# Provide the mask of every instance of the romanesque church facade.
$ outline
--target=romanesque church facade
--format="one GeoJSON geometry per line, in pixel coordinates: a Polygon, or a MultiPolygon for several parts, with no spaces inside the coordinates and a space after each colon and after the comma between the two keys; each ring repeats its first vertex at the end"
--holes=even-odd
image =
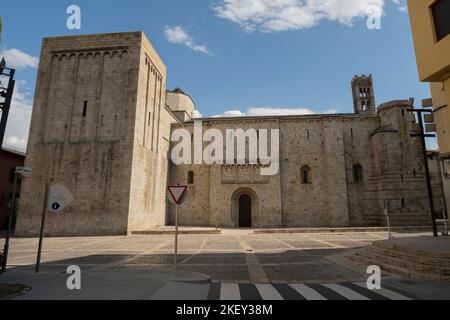
{"type": "Polygon", "coordinates": [[[108,34],[50,38],[43,40],[30,132],[26,165],[33,168],[33,173],[24,181],[17,222],[17,235],[28,236],[38,234],[46,186],[52,183],[62,183],[72,191],[76,199],[63,213],[48,215],[46,234],[55,236],[122,235],[174,223],[174,208],[166,200],[166,185],[171,184],[188,184],[190,197],[180,209],[181,225],[240,228],[384,226],[387,220],[383,210],[386,204],[392,224],[406,226],[426,225],[429,219],[423,158],[420,140],[410,136],[419,130],[413,115],[408,111],[412,106],[412,100],[391,101],[376,107],[372,76],[355,77],[351,84],[355,113],[341,114],[200,119],[205,129],[278,129],[280,133],[280,171],[274,176],[261,176],[260,165],[175,165],[170,159],[171,133],[179,127],[193,132],[195,106],[193,100],[181,90],[166,91],[166,66],[142,32],[108,34]]]}

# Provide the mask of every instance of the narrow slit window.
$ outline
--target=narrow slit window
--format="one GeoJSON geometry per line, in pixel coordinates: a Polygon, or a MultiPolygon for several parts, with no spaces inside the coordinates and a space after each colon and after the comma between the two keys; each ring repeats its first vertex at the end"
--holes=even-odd
{"type": "Polygon", "coordinates": [[[363,169],[362,165],[358,164],[355,164],[353,167],[353,179],[355,183],[362,183],[363,181],[363,169]]]}
{"type": "Polygon", "coordinates": [[[301,183],[306,185],[307,184],[311,184],[310,174],[310,170],[309,166],[303,166],[301,169],[301,183]]]}
{"type": "Polygon", "coordinates": [[[84,101],[83,104],[83,108],[82,117],[85,118],[86,118],[87,114],[88,105],[88,101],[84,101]]]}
{"type": "Polygon", "coordinates": [[[193,171],[189,171],[188,174],[188,184],[192,185],[193,183],[194,185],[195,179],[194,173],[193,171]]]}

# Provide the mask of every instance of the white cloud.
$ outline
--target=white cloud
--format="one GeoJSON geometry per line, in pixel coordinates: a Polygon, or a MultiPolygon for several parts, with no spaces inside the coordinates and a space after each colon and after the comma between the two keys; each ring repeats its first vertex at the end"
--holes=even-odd
{"type": "Polygon", "coordinates": [[[407,12],[408,8],[406,1],[407,0],[393,0],[394,4],[396,4],[398,8],[401,12],[407,12]]]}
{"type": "Polygon", "coordinates": [[[7,148],[18,151],[22,152],[26,152],[27,144],[27,139],[16,137],[18,136],[7,136],[4,142],[4,146],[7,148]]]}
{"type": "Polygon", "coordinates": [[[26,151],[32,110],[32,102],[29,98],[29,93],[27,87],[27,83],[24,81],[17,81],[15,90],[13,96],[5,137],[4,146],[8,148],[24,152],[26,151]]]}
{"type": "Polygon", "coordinates": [[[213,116],[213,118],[226,117],[234,117],[257,116],[274,116],[297,115],[303,115],[326,114],[333,114],[338,112],[334,109],[329,109],[322,112],[317,112],[313,110],[305,108],[280,108],[266,107],[262,108],[258,107],[256,108],[249,108],[247,111],[243,112],[239,110],[231,110],[227,111],[222,114],[213,116]]]}
{"type": "Polygon", "coordinates": [[[213,55],[210,51],[207,46],[201,45],[196,44],[192,37],[186,32],[182,26],[177,26],[173,27],[165,26],[165,36],[168,41],[175,44],[179,44],[184,45],[191,49],[191,50],[203,53],[207,55],[213,55]]]}
{"type": "Polygon", "coordinates": [[[39,59],[21,51],[13,48],[14,49],[4,50],[0,51],[0,56],[3,56],[5,58],[8,67],[16,69],[37,68],[38,66],[39,59]]]}
{"type": "Polygon", "coordinates": [[[382,13],[384,8],[385,0],[218,0],[219,2],[213,7],[218,17],[229,20],[238,24],[245,30],[249,32],[257,30],[264,32],[270,32],[307,29],[316,25],[322,20],[336,21],[345,25],[351,26],[355,18],[362,18],[372,16],[374,12],[382,13]]]}

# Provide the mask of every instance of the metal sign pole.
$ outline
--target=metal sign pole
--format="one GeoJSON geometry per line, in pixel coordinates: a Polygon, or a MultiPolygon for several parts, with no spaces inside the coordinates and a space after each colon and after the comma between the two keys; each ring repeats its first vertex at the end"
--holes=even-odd
{"type": "Polygon", "coordinates": [[[447,236],[449,235],[448,231],[448,227],[446,214],[445,205],[443,197],[441,197],[441,203],[443,216],[444,222],[444,228],[445,228],[443,233],[442,234],[443,236],[447,236]]]}
{"type": "Polygon", "coordinates": [[[11,234],[12,226],[14,215],[16,204],[16,199],[18,174],[15,170],[14,174],[13,187],[11,206],[11,207],[9,211],[8,220],[7,234],[6,235],[5,244],[3,254],[3,258],[1,262],[2,263],[1,270],[2,273],[6,272],[7,266],[7,262],[9,251],[9,246],[11,234]]]}
{"type": "Polygon", "coordinates": [[[388,203],[386,199],[385,198],[384,212],[386,216],[387,222],[388,232],[388,236],[390,240],[391,238],[391,229],[389,216],[388,209],[388,203]]]}
{"type": "Polygon", "coordinates": [[[46,215],[48,203],[48,201],[49,185],[47,183],[45,190],[45,195],[43,208],[41,225],[39,242],[38,249],[36,265],[35,270],[36,273],[39,273],[40,269],[40,267],[42,248],[43,240],[46,215]]]}
{"type": "Polygon", "coordinates": [[[175,279],[178,271],[178,248],[179,226],[179,206],[184,202],[186,198],[187,190],[188,186],[175,185],[177,186],[168,186],[167,189],[170,202],[175,205],[176,209],[175,214],[175,236],[174,259],[174,263],[175,279]]]}
{"type": "Polygon", "coordinates": [[[12,102],[12,98],[15,85],[14,74],[15,76],[15,70],[13,69],[8,69],[10,70],[8,86],[4,103],[1,109],[2,110],[2,114],[0,122],[0,147],[2,147],[7,124],[9,115],[10,107],[12,102]]]}
{"type": "Polygon", "coordinates": [[[178,263],[177,264],[178,246],[178,209],[179,205],[177,204],[176,203],[176,207],[175,224],[175,261],[174,259],[175,267],[175,276],[177,275],[178,263]]]}

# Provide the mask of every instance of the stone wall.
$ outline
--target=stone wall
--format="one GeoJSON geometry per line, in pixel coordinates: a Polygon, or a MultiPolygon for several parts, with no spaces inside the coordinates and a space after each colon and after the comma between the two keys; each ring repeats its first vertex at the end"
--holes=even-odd
{"type": "Polygon", "coordinates": [[[26,165],[34,169],[24,182],[17,225],[17,236],[38,235],[46,183],[63,183],[74,193],[75,201],[61,214],[48,214],[45,233],[52,236],[91,235],[123,235],[129,233],[131,228],[150,220],[149,224],[165,224],[164,196],[161,190],[167,176],[167,155],[168,143],[160,143],[167,138],[171,120],[164,103],[165,83],[165,67],[142,32],[50,38],[43,40],[31,125],[26,165]],[[148,98],[148,106],[156,105],[157,115],[146,133],[147,142],[143,143],[142,129],[147,127],[143,109],[148,98]],[[144,55],[159,73],[150,79],[153,93],[146,96],[146,77],[148,68],[145,63],[144,55]],[[149,219],[149,211],[159,208],[151,213],[154,219],[149,219]],[[142,197],[155,196],[145,202],[142,197]]]}
{"type": "Polygon", "coordinates": [[[165,98],[166,88],[166,67],[153,48],[147,38],[143,35],[142,42],[142,49],[140,59],[140,75],[135,116],[134,146],[133,153],[130,198],[129,232],[148,229],[157,226],[164,226],[166,222],[166,189],[168,173],[168,155],[171,123],[175,122],[175,117],[166,106],[165,98]]]}
{"type": "MultiPolygon", "coordinates": [[[[188,165],[177,166],[170,164],[170,183],[187,184],[189,170],[195,174],[195,182],[189,186],[189,200],[179,209],[181,225],[238,227],[238,195],[248,194],[252,199],[253,227],[333,227],[356,226],[384,226],[387,222],[383,205],[388,204],[392,224],[407,226],[425,225],[429,223],[425,180],[420,140],[411,136],[418,128],[409,112],[410,101],[394,101],[381,106],[377,113],[247,118],[203,119],[204,131],[210,128],[219,129],[225,137],[225,129],[271,129],[276,128],[280,130],[280,174],[270,177],[257,177],[255,166],[247,165],[188,165]],[[301,170],[304,166],[309,168],[310,180],[307,184],[302,183],[301,170]],[[354,166],[362,166],[363,181],[355,181],[354,166]]],[[[181,127],[193,131],[193,122],[174,126],[173,130],[181,127]]],[[[174,207],[169,207],[169,223],[174,223],[174,207]]]]}

